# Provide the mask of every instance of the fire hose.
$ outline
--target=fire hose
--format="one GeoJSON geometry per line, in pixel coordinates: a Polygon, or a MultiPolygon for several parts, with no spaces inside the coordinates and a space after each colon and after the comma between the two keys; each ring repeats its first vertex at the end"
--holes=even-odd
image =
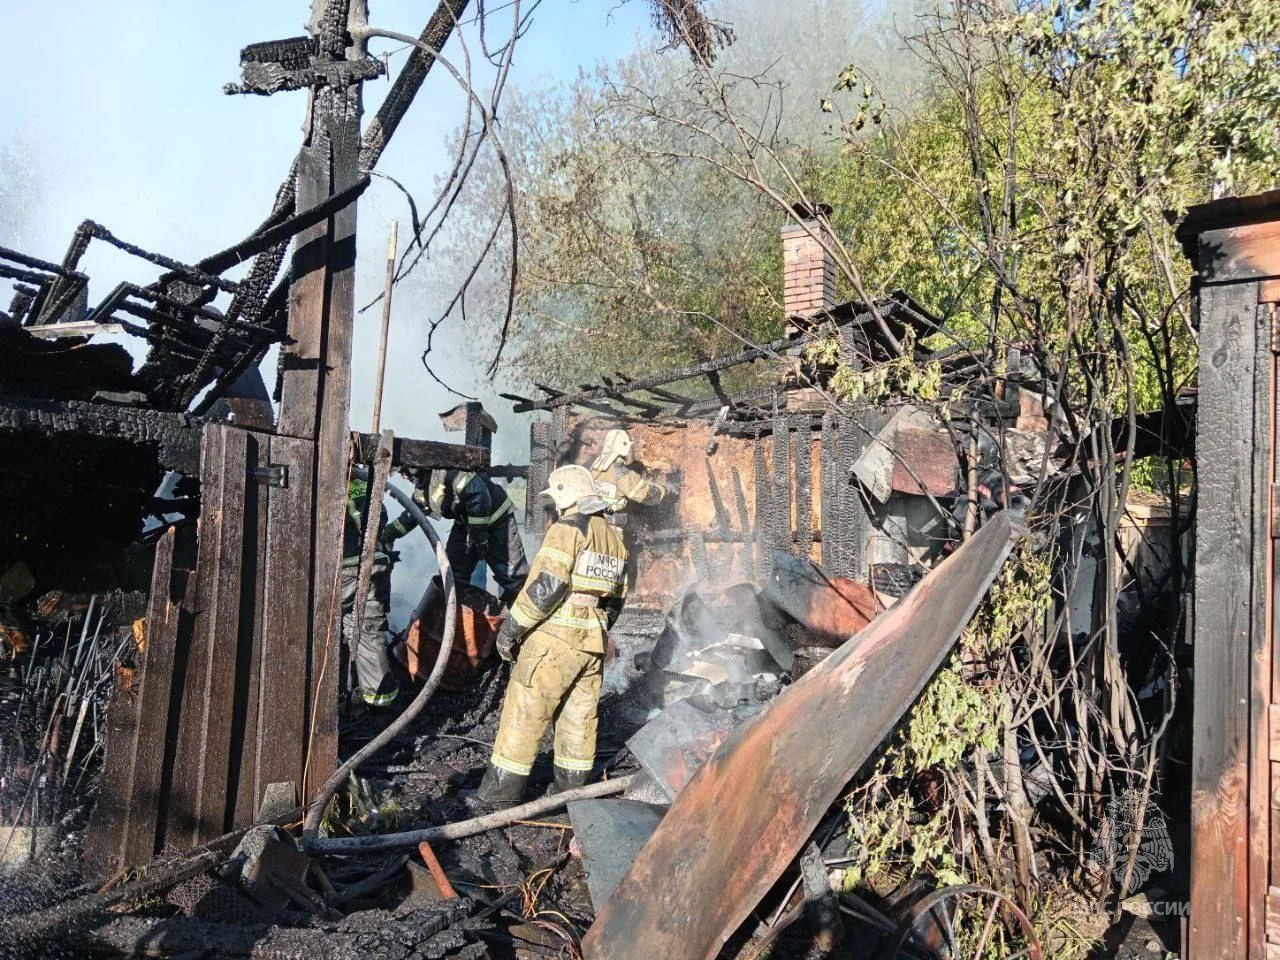
{"type": "MultiPolygon", "coordinates": [[[[452,649],[457,617],[456,591],[452,570],[443,544],[424,511],[410,496],[399,489],[388,485],[387,490],[417,521],[435,551],[445,594],[445,615],[439,651],[431,672],[423,687],[405,710],[379,734],[342,764],[321,787],[307,809],[303,829],[304,847],[309,850],[319,841],[319,827],[329,802],[343,781],[356,769],[406,729],[419,714],[434,694],[440,683],[452,649]]],[[[363,465],[354,465],[353,476],[368,480],[368,470],[363,465]]],[[[370,515],[375,518],[380,505],[370,504],[370,515]]]]}

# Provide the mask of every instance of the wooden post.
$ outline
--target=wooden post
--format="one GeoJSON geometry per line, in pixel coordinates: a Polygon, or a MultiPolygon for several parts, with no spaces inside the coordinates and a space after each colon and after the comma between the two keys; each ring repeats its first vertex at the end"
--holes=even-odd
{"type": "MultiPolygon", "coordinates": [[[[340,607],[338,590],[349,449],[350,358],[354,313],[354,275],[356,259],[356,206],[353,202],[296,238],[293,255],[288,328],[290,342],[284,354],[278,435],[271,443],[291,460],[286,486],[271,489],[267,527],[267,621],[275,620],[280,632],[266,634],[283,659],[264,646],[259,739],[259,775],[269,769],[276,782],[294,781],[298,800],[336,770],[340,607]]],[[[356,81],[344,86],[322,86],[311,91],[306,139],[298,158],[297,207],[305,210],[350,187],[359,179],[361,84],[356,81]]],[[[325,46],[342,42],[326,34],[325,20],[348,5],[340,0],[313,0],[312,26],[325,46]]],[[[356,59],[360,52],[352,47],[346,56],[356,59]]]]}
{"type": "Polygon", "coordinates": [[[1251,198],[1231,198],[1191,209],[1178,234],[1197,267],[1200,356],[1194,641],[1191,892],[1188,956],[1192,960],[1224,960],[1236,957],[1264,960],[1280,951],[1271,896],[1280,849],[1272,784],[1280,780],[1280,756],[1271,749],[1271,715],[1277,696],[1274,616],[1275,534],[1276,330],[1268,291],[1280,272],[1280,191],[1251,198]]]}

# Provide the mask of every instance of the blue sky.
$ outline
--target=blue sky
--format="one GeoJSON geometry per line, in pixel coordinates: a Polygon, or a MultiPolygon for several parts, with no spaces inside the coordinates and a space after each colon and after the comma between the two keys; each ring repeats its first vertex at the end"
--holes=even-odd
{"type": "MultiPolygon", "coordinates": [[[[310,10],[307,0],[48,0],[39,4],[6,3],[0,9],[0,34],[22,40],[11,44],[0,117],[0,145],[22,144],[31,151],[42,185],[38,223],[26,242],[27,252],[60,260],[75,224],[94,218],[128,241],[190,262],[243,237],[262,219],[300,141],[306,94],[298,92],[265,97],[229,97],[221,85],[238,79],[238,52],[244,44],[299,35],[310,10]]],[[[571,78],[581,68],[621,57],[651,28],[643,0],[545,0],[516,50],[510,83],[525,85],[571,78]]],[[[435,177],[449,168],[452,135],[462,123],[465,104],[457,85],[439,68],[430,77],[378,167],[404,182],[420,201],[429,196],[435,177]]],[[[383,422],[404,436],[441,437],[435,414],[458,402],[428,380],[417,361],[426,335],[414,304],[401,297],[394,317],[383,422]]],[[[362,304],[380,288],[389,220],[400,217],[402,234],[409,228],[402,201],[391,186],[377,179],[360,206],[358,295],[362,304]]],[[[353,426],[368,428],[379,318],[376,309],[358,317],[353,377],[353,426]]],[[[155,272],[95,244],[84,264],[93,281],[91,297],[102,297],[119,279],[151,280],[155,272]]],[[[372,24],[416,35],[435,6],[434,0],[370,0],[372,24]]],[[[508,420],[498,438],[498,459],[527,458],[527,431],[508,420]]],[[[509,28],[511,11],[493,0],[489,41],[509,28]]],[[[366,113],[375,109],[389,84],[383,79],[366,85],[366,113]]],[[[439,367],[466,374],[467,357],[445,355],[439,367]]],[[[482,62],[476,24],[465,24],[474,61],[482,62]]],[[[498,414],[506,407],[494,392],[481,398],[498,414]]],[[[462,62],[456,38],[445,53],[462,62]]],[[[376,52],[401,45],[376,40],[376,52]]],[[[392,74],[408,54],[392,56],[392,74]]]]}

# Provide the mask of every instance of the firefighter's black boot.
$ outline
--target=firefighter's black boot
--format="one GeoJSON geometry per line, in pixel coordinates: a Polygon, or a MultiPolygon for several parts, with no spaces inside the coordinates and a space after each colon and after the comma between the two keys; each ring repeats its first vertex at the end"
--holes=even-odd
{"type": "Polygon", "coordinates": [[[487,767],[476,796],[482,801],[496,808],[510,807],[520,802],[528,781],[528,776],[516,774],[490,763],[487,767]]]}
{"type": "Polygon", "coordinates": [[[557,794],[582,787],[586,784],[590,775],[591,770],[569,770],[554,764],[554,782],[548,795],[557,794]]]}

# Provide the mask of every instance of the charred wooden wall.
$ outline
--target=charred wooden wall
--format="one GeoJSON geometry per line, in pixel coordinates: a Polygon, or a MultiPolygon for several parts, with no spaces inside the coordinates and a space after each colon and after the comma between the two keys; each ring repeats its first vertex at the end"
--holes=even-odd
{"type": "MultiPolygon", "coordinates": [[[[717,434],[712,423],[704,420],[627,425],[634,444],[633,454],[654,480],[676,486],[677,494],[655,508],[631,510],[626,532],[637,572],[631,603],[663,610],[684,587],[700,578],[725,584],[737,580],[763,580],[768,574],[769,553],[775,548],[808,556],[835,574],[866,580],[874,531],[871,510],[849,476],[850,467],[874,434],[848,418],[786,410],[771,420],[717,434]]],[[[619,424],[609,418],[560,416],[532,427],[530,493],[544,485],[534,481],[558,465],[593,462],[605,432],[619,424]]],[[[526,522],[532,540],[539,541],[552,514],[533,504],[526,522]]]]}

